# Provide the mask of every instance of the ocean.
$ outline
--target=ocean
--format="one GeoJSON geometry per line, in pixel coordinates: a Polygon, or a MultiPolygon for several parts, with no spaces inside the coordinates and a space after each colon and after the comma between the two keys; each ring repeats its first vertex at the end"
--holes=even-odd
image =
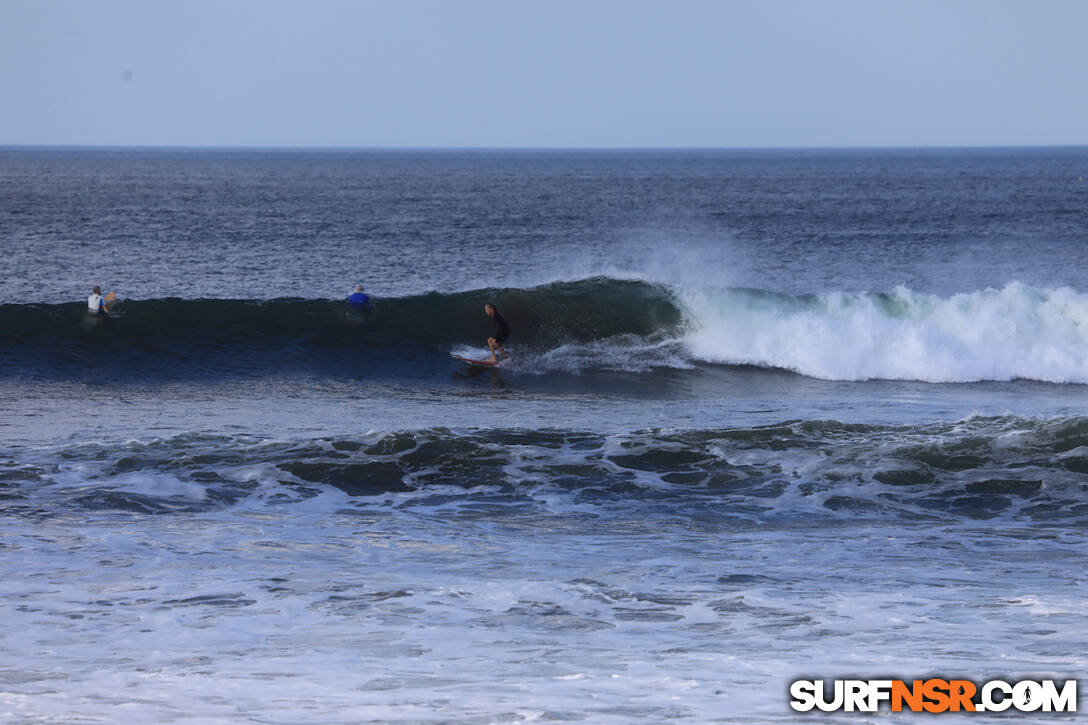
{"type": "MultiPolygon", "coordinates": [[[[795,722],[788,685],[798,679],[962,677],[973,681],[1082,678],[1088,660],[1088,149],[672,150],[273,150],[0,148],[0,720],[13,723],[74,722],[208,723],[795,722]],[[449,356],[486,354],[489,301],[510,321],[509,363],[500,369],[469,368],[449,356]],[[114,318],[88,317],[85,300],[94,284],[121,297],[114,318]],[[360,282],[373,299],[367,310],[349,308],[345,297],[360,282]]],[[[852,723],[927,719],[888,711],[838,716],[852,723]]],[[[972,714],[968,722],[1006,721],[1002,715],[972,714]]]]}

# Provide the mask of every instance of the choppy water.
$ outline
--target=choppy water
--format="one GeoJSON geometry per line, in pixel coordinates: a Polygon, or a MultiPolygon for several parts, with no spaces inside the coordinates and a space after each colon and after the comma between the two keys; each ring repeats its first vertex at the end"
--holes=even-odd
{"type": "Polygon", "coordinates": [[[0,714],[12,721],[234,722],[793,721],[786,686],[793,678],[952,675],[973,679],[1072,678],[1085,671],[1088,497],[1088,278],[1088,154],[1083,149],[787,152],[238,152],[0,149],[0,238],[8,271],[0,283],[0,608],[0,714]],[[482,303],[494,300],[513,325],[511,364],[495,372],[464,368],[449,353],[479,353],[488,331],[482,303]],[[94,283],[123,296],[116,319],[86,318],[82,300],[94,283]],[[369,311],[349,310],[342,300],[359,280],[375,298],[369,311]]]}

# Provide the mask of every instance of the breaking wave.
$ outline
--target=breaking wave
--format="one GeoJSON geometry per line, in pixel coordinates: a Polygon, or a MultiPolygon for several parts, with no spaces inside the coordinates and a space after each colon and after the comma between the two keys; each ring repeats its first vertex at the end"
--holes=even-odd
{"type": "Polygon", "coordinates": [[[367,312],[350,310],[343,301],[294,299],[254,300],[125,300],[116,319],[86,317],[80,304],[0,305],[0,375],[76,378],[87,374],[104,355],[123,360],[127,373],[171,377],[260,374],[302,369],[334,374],[384,371],[391,376],[406,365],[433,372],[449,362],[444,353],[480,351],[491,328],[481,306],[495,301],[515,329],[509,343],[520,363],[511,373],[577,373],[598,368],[648,374],[657,369],[725,365],[787,370],[809,377],[835,381],[908,380],[932,383],[1025,380],[1088,384],[1088,295],[1066,288],[1039,289],[1020,284],[941,297],[901,288],[881,293],[838,292],[793,296],[763,290],[731,287],[689,289],[643,281],[596,277],[529,288],[488,289],[377,300],[367,312]]]}
{"type": "Polygon", "coordinates": [[[709,362],[783,368],[811,377],[834,380],[910,380],[930,382],[1004,381],[1022,379],[1061,383],[1088,383],[1088,296],[1069,289],[1037,289],[1013,282],[1002,289],[988,289],[944,298],[899,287],[890,293],[832,293],[794,297],[758,290],[728,289],[715,293],[686,294],[687,311],[697,322],[697,329],[685,339],[693,358],[709,362]]]}

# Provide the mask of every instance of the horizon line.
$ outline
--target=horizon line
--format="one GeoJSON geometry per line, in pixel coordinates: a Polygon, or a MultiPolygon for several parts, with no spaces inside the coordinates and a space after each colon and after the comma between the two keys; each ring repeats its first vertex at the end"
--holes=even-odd
{"type": "Polygon", "coordinates": [[[324,145],[240,145],[134,144],[0,144],[0,150],[180,150],[245,151],[387,151],[395,152],[414,151],[528,151],[550,152],[593,151],[859,151],[953,150],[1088,149],[1088,144],[990,144],[968,145],[946,144],[918,145],[863,145],[855,146],[833,145],[797,146],[688,146],[676,145],[654,146],[497,146],[458,145],[450,146],[358,146],[324,145]]]}

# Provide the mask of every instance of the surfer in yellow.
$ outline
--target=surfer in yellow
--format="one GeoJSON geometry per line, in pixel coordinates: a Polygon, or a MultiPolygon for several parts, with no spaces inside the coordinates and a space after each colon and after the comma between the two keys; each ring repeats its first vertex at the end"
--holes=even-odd
{"type": "Polygon", "coordinates": [[[494,333],[488,340],[488,344],[492,361],[496,361],[496,351],[500,352],[503,359],[509,358],[501,344],[506,340],[510,333],[510,329],[509,325],[493,304],[489,302],[484,307],[486,314],[491,317],[495,326],[494,333]]]}

